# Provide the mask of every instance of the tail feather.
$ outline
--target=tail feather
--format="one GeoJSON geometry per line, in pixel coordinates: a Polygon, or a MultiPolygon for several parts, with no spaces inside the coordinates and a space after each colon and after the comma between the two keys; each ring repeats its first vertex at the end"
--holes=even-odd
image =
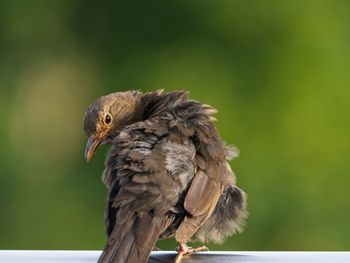
{"type": "Polygon", "coordinates": [[[141,216],[135,216],[125,224],[122,225],[117,223],[108,238],[107,243],[97,263],[110,263],[114,262],[127,263],[143,263],[147,262],[149,256],[160,234],[164,229],[166,218],[156,217],[150,213],[151,214],[144,214],[141,216]]]}

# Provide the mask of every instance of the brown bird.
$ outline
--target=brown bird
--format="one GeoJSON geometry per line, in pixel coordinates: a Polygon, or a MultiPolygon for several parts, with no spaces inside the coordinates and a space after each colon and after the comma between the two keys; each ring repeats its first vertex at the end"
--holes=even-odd
{"type": "Polygon", "coordinates": [[[140,263],[146,262],[158,239],[174,237],[179,244],[176,262],[180,262],[183,255],[206,249],[206,247],[192,248],[185,244],[190,241],[211,242],[220,243],[228,236],[241,231],[246,215],[246,194],[237,187],[235,177],[227,161],[237,156],[237,149],[224,144],[213,124],[215,109],[210,106],[188,99],[187,92],[179,91],[165,93],[161,91],[145,93],[135,91],[114,93],[101,97],[88,107],[84,117],[84,129],[88,137],[85,153],[86,161],[91,160],[99,144],[110,143],[111,147],[107,156],[102,179],[108,190],[108,194],[105,215],[106,229],[108,240],[98,262],[121,262],[140,263]]]}

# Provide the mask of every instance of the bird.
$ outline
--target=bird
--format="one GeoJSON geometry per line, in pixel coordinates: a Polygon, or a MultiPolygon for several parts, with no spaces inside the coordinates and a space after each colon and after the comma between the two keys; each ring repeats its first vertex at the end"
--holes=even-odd
{"type": "Polygon", "coordinates": [[[224,142],[214,124],[216,120],[214,114],[218,111],[211,106],[189,98],[188,92],[182,90],[166,92],[162,90],[143,92],[134,90],[112,93],[98,98],[86,110],[83,120],[83,128],[88,138],[85,150],[85,159],[90,162],[99,145],[104,144],[111,145],[106,157],[102,180],[108,191],[105,209],[105,227],[107,241],[98,262],[103,263],[142,263],[147,262],[157,240],[174,237],[178,244],[175,262],[181,262],[184,256],[199,251],[207,250],[207,246],[190,247],[187,242],[221,243],[229,236],[243,230],[247,216],[247,194],[236,185],[236,177],[230,166],[228,161],[238,156],[238,149],[224,142]]]}

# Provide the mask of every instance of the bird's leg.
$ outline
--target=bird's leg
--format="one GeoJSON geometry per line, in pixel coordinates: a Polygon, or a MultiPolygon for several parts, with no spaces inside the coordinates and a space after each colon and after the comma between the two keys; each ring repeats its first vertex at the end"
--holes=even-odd
{"type": "Polygon", "coordinates": [[[194,248],[187,246],[186,243],[179,243],[179,247],[175,250],[178,252],[176,259],[175,258],[175,263],[180,263],[184,255],[189,255],[196,252],[201,251],[208,251],[208,248],[206,246],[202,246],[194,248]]]}

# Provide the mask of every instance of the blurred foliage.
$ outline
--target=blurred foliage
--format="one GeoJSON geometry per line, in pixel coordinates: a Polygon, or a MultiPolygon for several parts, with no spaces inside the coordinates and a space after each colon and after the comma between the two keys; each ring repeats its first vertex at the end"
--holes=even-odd
{"type": "MultiPolygon", "coordinates": [[[[350,67],[350,2],[345,0],[313,1],[296,0],[280,1],[239,0],[199,1],[116,1],[110,4],[82,0],[48,1],[3,0],[0,4],[0,198],[0,249],[101,249],[105,240],[103,214],[106,191],[100,180],[106,148],[100,149],[92,162],[88,164],[82,159],[86,137],[82,129],[82,116],[88,105],[97,97],[110,92],[131,89],[152,90],[161,88],[189,90],[192,98],[208,103],[219,109],[218,126],[223,138],[241,148],[241,157],[231,163],[238,176],[238,183],[249,195],[250,218],[245,232],[230,239],[222,246],[209,245],[212,249],[233,250],[348,250],[350,242],[350,195],[349,191],[350,67]]],[[[164,249],[174,249],[175,241],[161,241],[158,245],[164,249]]]]}

